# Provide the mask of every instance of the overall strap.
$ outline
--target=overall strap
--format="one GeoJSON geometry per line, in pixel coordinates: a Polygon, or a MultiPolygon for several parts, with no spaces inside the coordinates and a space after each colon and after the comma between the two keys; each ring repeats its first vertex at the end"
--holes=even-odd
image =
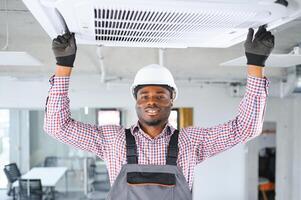
{"type": "Polygon", "coordinates": [[[127,163],[130,164],[138,164],[138,158],[136,144],[134,136],[131,134],[131,130],[129,129],[125,129],[126,137],[126,147],[127,163]]]}
{"type": "Polygon", "coordinates": [[[167,155],[166,164],[169,165],[177,165],[178,149],[178,139],[179,131],[177,130],[175,130],[170,139],[168,148],[167,155]]]}

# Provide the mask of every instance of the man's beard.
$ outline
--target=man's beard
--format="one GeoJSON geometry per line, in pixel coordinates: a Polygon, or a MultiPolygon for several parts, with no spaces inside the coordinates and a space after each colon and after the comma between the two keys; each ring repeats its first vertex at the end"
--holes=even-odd
{"type": "Polygon", "coordinates": [[[149,126],[155,126],[159,125],[162,121],[161,119],[153,119],[155,120],[144,121],[146,125],[147,124],[149,126]]]}

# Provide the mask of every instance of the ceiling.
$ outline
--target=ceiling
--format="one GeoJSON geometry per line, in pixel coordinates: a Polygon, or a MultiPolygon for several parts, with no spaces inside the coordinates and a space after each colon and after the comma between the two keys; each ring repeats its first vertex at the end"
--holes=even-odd
{"type": "MultiPolygon", "coordinates": [[[[26,77],[31,78],[44,76],[48,77],[54,72],[55,64],[55,60],[51,48],[51,40],[47,34],[42,28],[25,6],[21,0],[0,0],[0,50],[4,47],[6,40],[6,25],[8,25],[9,38],[7,51],[25,51],[32,55],[43,63],[43,66],[0,66],[0,76],[26,77]],[[7,1],[7,11],[5,8],[5,1],[7,1]]],[[[219,66],[219,64],[234,58],[244,55],[243,43],[224,49],[210,48],[165,49],[164,65],[170,69],[177,79],[216,79],[220,80],[227,79],[244,79],[246,76],[246,67],[231,67],[219,66]]],[[[142,66],[153,63],[158,63],[158,49],[148,48],[130,48],[102,47],[103,56],[103,60],[107,76],[115,76],[127,79],[132,79],[136,71],[142,66]]],[[[276,41],[274,53],[287,53],[291,51],[294,46],[301,42],[301,17],[274,30],[276,41]]],[[[74,71],[74,75],[83,76],[94,75],[101,72],[99,61],[96,55],[96,46],[79,45],[74,71]]],[[[266,73],[268,77],[283,77],[286,73],[286,69],[280,68],[272,68],[266,67],[266,73]]]]}

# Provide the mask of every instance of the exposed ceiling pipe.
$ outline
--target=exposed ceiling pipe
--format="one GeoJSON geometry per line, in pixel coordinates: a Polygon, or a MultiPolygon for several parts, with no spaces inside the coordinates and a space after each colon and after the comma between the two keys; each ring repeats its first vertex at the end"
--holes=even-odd
{"type": "Polygon", "coordinates": [[[299,55],[301,54],[300,46],[301,48],[301,43],[299,44],[298,45],[298,46],[293,47],[292,51],[288,54],[299,55]]]}
{"type": "Polygon", "coordinates": [[[105,67],[103,62],[102,47],[103,46],[97,46],[96,52],[97,56],[100,66],[101,72],[100,77],[101,75],[101,80],[100,78],[101,83],[105,83],[106,81],[106,72],[105,67]]]}
{"type": "Polygon", "coordinates": [[[165,49],[159,48],[158,55],[159,60],[159,64],[160,66],[164,66],[164,61],[165,49]]]}
{"type": "Polygon", "coordinates": [[[293,92],[296,93],[301,93],[301,65],[297,65],[296,68],[296,87],[295,87],[293,92]]]}
{"type": "Polygon", "coordinates": [[[4,0],[4,4],[6,19],[6,40],[5,44],[1,50],[3,51],[8,49],[9,34],[8,23],[8,13],[7,4],[7,0],[4,0]]]}
{"type": "Polygon", "coordinates": [[[284,83],[282,80],[280,83],[280,89],[279,87],[280,91],[280,98],[284,98],[284,83]]]}
{"type": "Polygon", "coordinates": [[[296,86],[297,80],[296,71],[296,67],[290,67],[285,70],[285,77],[281,80],[280,81],[280,88],[279,86],[280,92],[280,98],[283,98],[291,95],[293,92],[296,86]]]}

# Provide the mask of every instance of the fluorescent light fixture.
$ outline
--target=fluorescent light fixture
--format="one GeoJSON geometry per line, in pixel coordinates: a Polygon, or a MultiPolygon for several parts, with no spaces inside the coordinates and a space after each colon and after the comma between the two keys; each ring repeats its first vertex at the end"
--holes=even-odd
{"type": "Polygon", "coordinates": [[[301,78],[298,78],[297,85],[298,88],[301,88],[301,78]]]}
{"type": "MultiPolygon", "coordinates": [[[[295,66],[299,64],[301,64],[301,55],[283,54],[271,54],[267,60],[265,65],[269,67],[281,67],[279,68],[286,67],[290,67],[295,66]]],[[[243,56],[225,62],[220,64],[220,66],[246,66],[247,61],[245,56],[243,56]]]]}
{"type": "Polygon", "coordinates": [[[38,60],[26,52],[7,51],[0,51],[0,66],[42,66],[43,64],[38,60]]]}

